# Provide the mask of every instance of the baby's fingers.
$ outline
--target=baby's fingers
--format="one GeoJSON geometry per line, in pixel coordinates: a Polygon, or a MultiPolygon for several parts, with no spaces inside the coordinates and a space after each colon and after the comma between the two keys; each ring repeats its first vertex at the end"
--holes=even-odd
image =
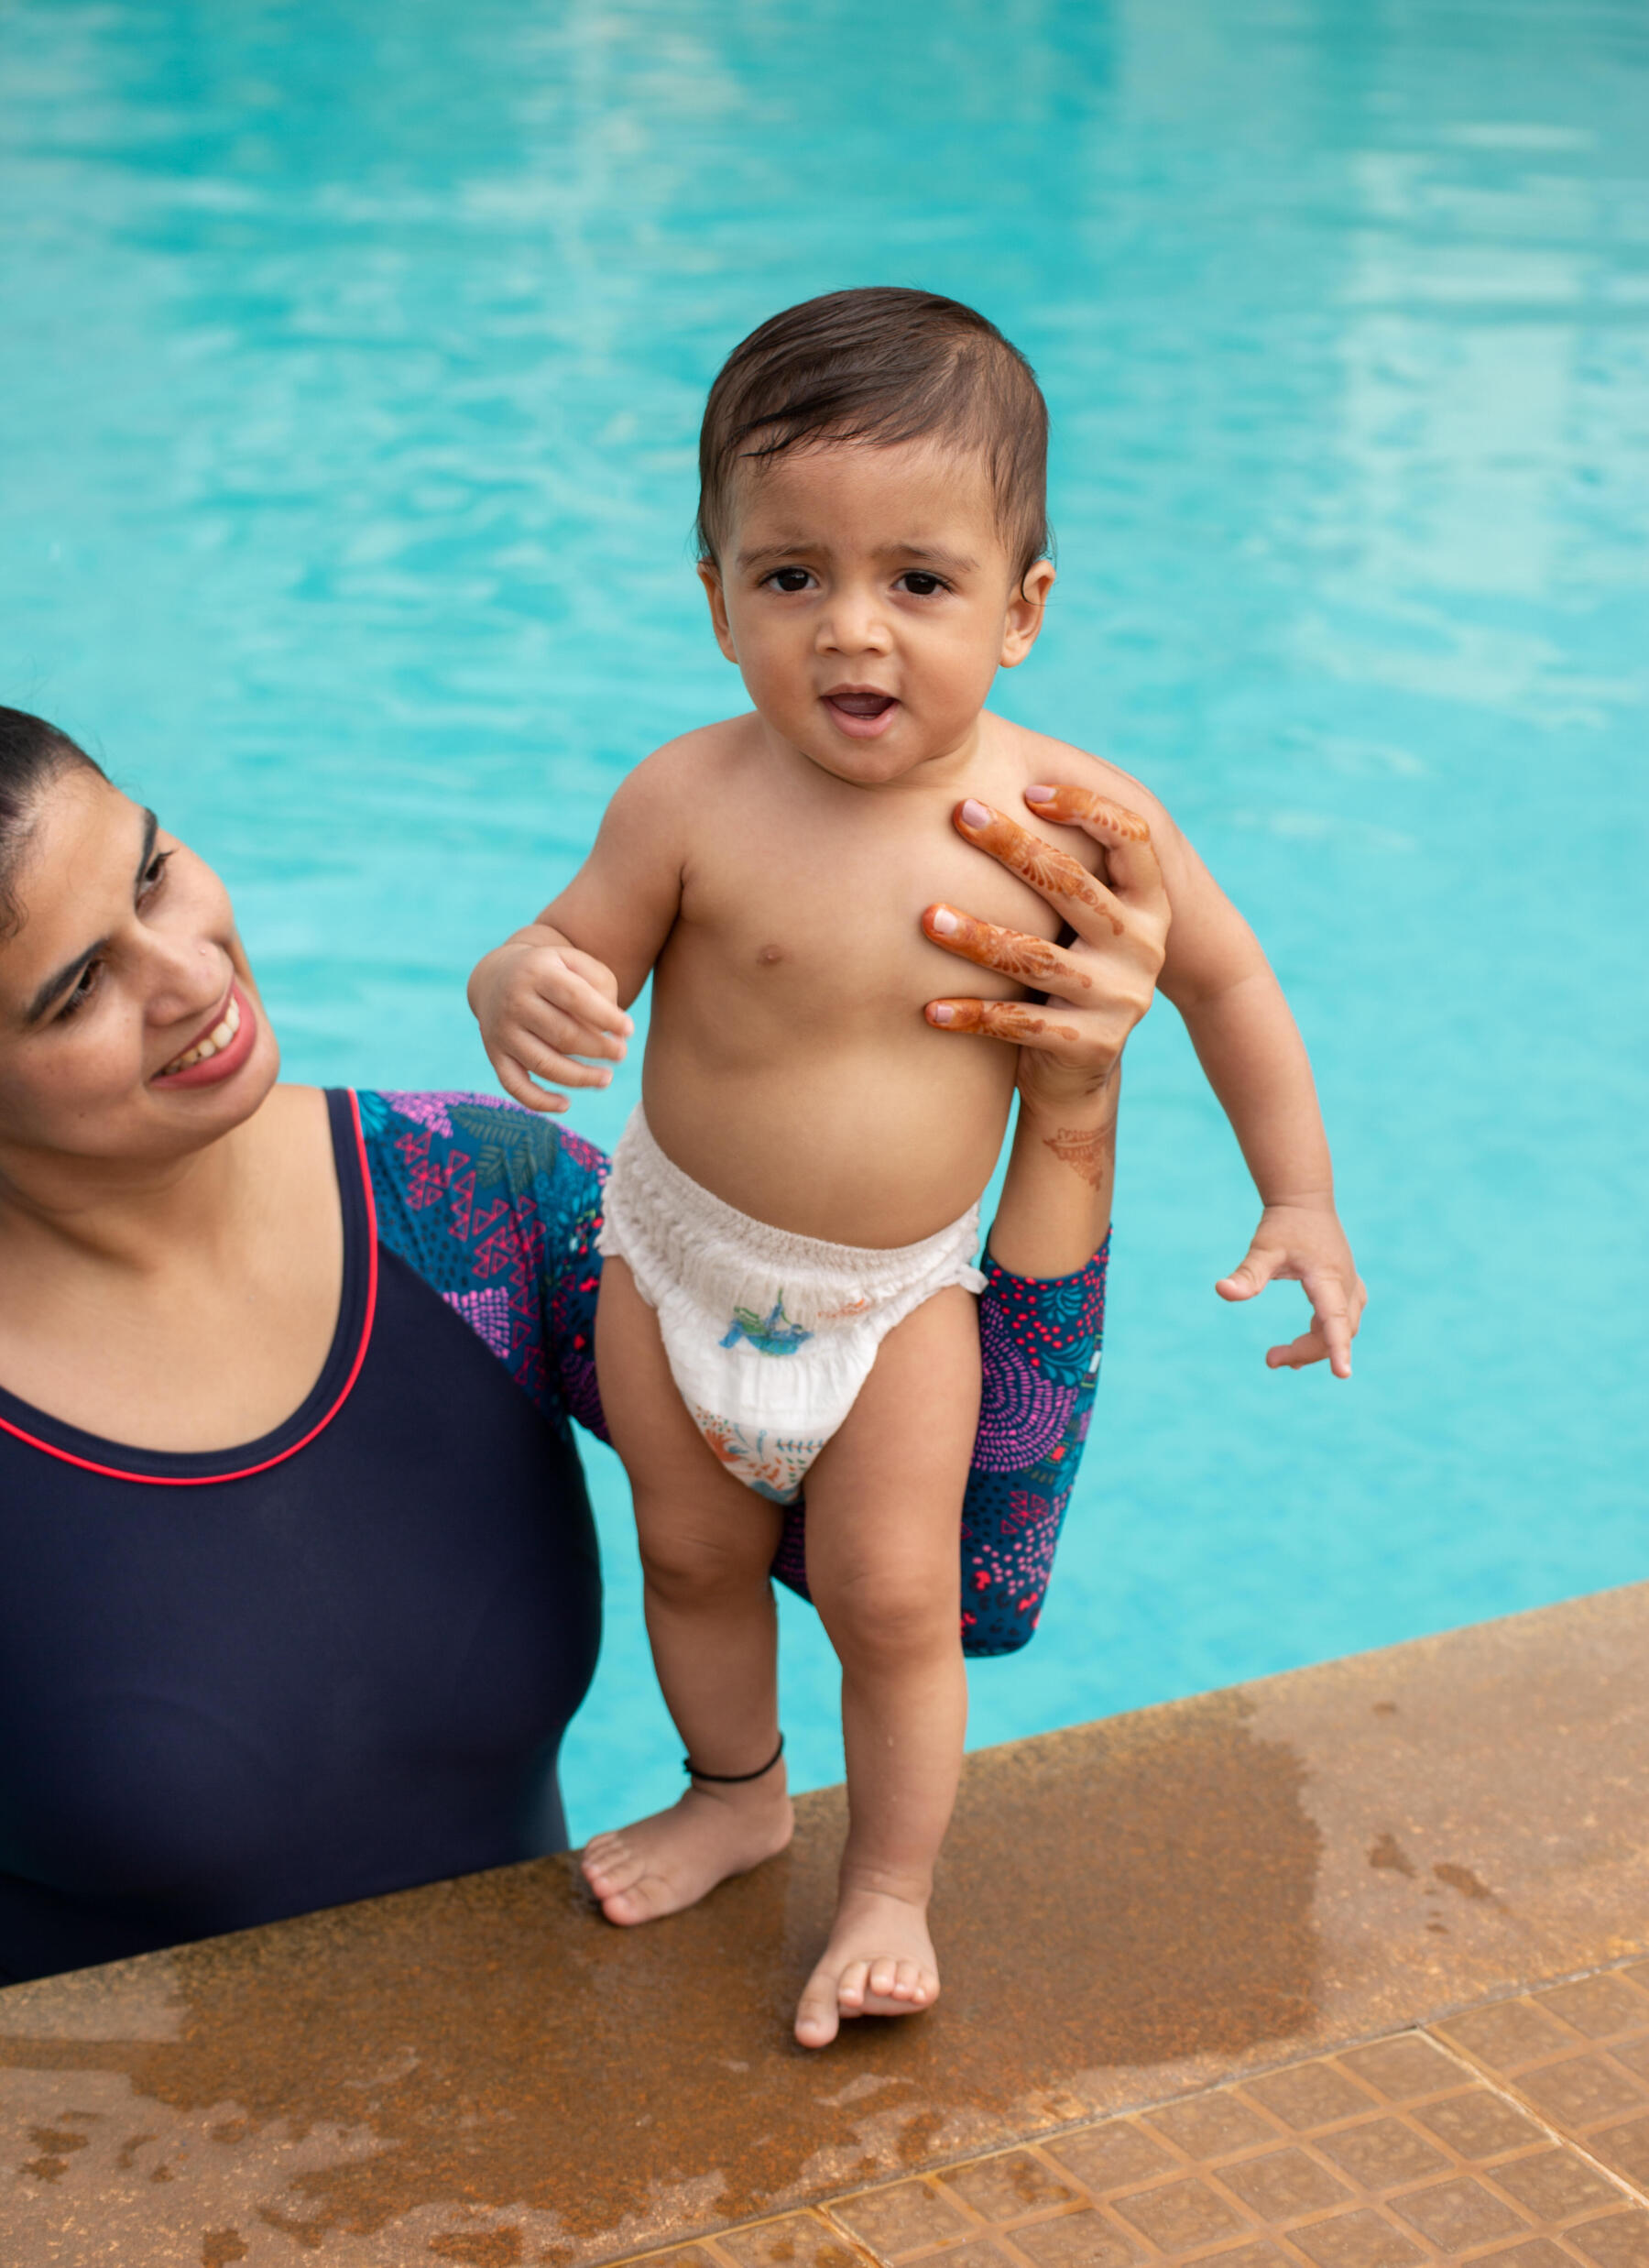
{"type": "Polygon", "coordinates": [[[1284,1345],[1274,1346],[1268,1350],[1265,1359],[1268,1368],[1286,1367],[1297,1370],[1325,1359],[1328,1353],[1328,1348],[1319,1330],[1315,1325],[1311,1330],[1284,1345]]]}
{"type": "Polygon", "coordinates": [[[624,1060],[628,1052],[628,1039],[611,1027],[594,1024],[541,995],[521,1002],[504,1021],[497,1035],[502,1045],[520,1054],[526,1046],[542,1047],[567,1057],[591,1057],[616,1062],[624,1060]]]}
{"type": "Polygon", "coordinates": [[[531,975],[517,1001],[517,1013],[528,1014],[532,1003],[542,1003],[594,1031],[623,1040],[634,1031],[633,1020],[584,975],[568,965],[566,959],[556,955],[551,966],[531,975]]]}
{"type": "Polygon", "coordinates": [[[1321,1339],[1334,1375],[1348,1379],[1351,1374],[1351,1342],[1356,1333],[1360,1318],[1352,1315],[1338,1276],[1307,1274],[1303,1277],[1304,1287],[1312,1302],[1314,1335],[1321,1339]]]}
{"type": "Polygon", "coordinates": [[[1273,1280],[1285,1257],[1281,1252],[1251,1246],[1244,1259],[1231,1274],[1216,1284],[1216,1290],[1220,1297],[1229,1301],[1241,1301],[1252,1298],[1273,1280]]]}
{"type": "Polygon", "coordinates": [[[547,1091],[536,1085],[523,1065],[513,1056],[498,1052],[491,1058],[501,1086],[513,1100],[531,1112],[559,1113],[568,1109],[567,1098],[547,1091]]]}

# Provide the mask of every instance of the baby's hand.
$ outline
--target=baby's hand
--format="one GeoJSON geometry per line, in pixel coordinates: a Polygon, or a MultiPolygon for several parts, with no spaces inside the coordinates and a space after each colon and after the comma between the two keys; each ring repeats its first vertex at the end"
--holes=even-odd
{"type": "Polygon", "coordinates": [[[1265,1358],[1269,1367],[1302,1368],[1327,1357],[1335,1376],[1348,1379],[1351,1374],[1351,1342],[1359,1328],[1368,1296],[1331,1200],[1267,1205],[1244,1260],[1231,1275],[1216,1284],[1219,1296],[1233,1302],[1250,1299],[1272,1280],[1300,1280],[1313,1306],[1311,1329],[1289,1343],[1270,1348],[1265,1358]]]}
{"type": "Polygon", "coordinates": [[[622,1061],[634,1021],[617,1005],[617,980],[606,965],[543,928],[530,926],[486,956],[472,972],[468,1000],[479,1022],[486,1050],[507,1093],[531,1111],[560,1112],[568,1107],[567,1099],[535,1083],[541,1079],[574,1087],[606,1087],[612,1071],[574,1058],[584,1057],[622,1061]]]}

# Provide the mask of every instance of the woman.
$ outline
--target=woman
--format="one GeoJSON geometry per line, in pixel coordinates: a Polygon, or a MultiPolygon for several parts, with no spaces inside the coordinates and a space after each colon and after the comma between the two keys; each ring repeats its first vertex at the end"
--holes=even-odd
{"type": "MultiPolygon", "coordinates": [[[[568,1415],[602,1431],[591,1353],[602,1159],[589,1145],[508,1105],[473,1098],[334,1093],[277,1084],[278,1052],[218,878],[41,719],[0,709],[0,1984],[513,1860],[564,1843],[554,1759],[595,1667],[600,1573],[568,1415]]],[[[988,1386],[962,1540],[969,1650],[1007,1651],[1030,1634],[1085,1430],[1097,1360],[1120,1046],[1151,996],[1167,916],[1150,853],[1120,886],[1124,933],[1082,943],[1082,1005],[958,1003],[961,1025],[1021,1046],[1021,1117],[980,1310],[988,1386]]],[[[1021,939],[965,922],[952,949],[1004,967],[1021,939]]],[[[992,849],[1022,869],[1032,839],[1004,818],[992,849]]],[[[805,1589],[799,1517],[774,1572],[805,1589]]],[[[1087,910],[1039,882],[1083,937],[1087,910]]]]}

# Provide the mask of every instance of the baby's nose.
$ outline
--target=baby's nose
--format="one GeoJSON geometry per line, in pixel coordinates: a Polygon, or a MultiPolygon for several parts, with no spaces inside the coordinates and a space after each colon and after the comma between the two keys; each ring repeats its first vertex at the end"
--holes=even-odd
{"type": "Polygon", "coordinates": [[[868,596],[844,595],[832,608],[823,628],[825,643],[844,652],[887,650],[890,635],[884,610],[868,596]]]}

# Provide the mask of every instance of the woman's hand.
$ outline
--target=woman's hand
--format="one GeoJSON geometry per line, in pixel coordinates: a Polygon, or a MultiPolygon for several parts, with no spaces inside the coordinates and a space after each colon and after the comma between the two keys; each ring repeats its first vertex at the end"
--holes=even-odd
{"type": "Polygon", "coordinates": [[[1034,985],[1044,996],[1039,1003],[948,998],[929,1003],[925,1014],[936,1028],[993,1038],[1017,1046],[1021,1105],[1009,1172],[988,1241],[996,1260],[1017,1276],[1053,1278],[1084,1269],[1108,1232],[1122,1047],[1151,1003],[1169,927],[1169,903],[1143,819],[1081,787],[1027,790],[1027,801],[1042,816],[1081,827],[1106,849],[1107,880],[1098,882],[1076,859],[1003,815],[971,801],[959,805],[954,821],[965,838],[994,856],[1048,901],[1076,936],[1069,947],[999,927],[945,904],[930,906],[922,918],[929,938],[959,957],[1034,985]]]}
{"type": "Polygon", "coordinates": [[[1090,1101],[1112,1085],[1129,1034],[1150,1007],[1165,948],[1171,910],[1145,820],[1085,787],[1052,786],[1026,789],[1025,801],[1041,817],[1080,827],[1106,851],[1106,881],[1098,880],[1074,857],[1004,815],[969,799],[953,815],[958,832],[1043,895],[1076,936],[1070,947],[1008,930],[941,903],[926,909],[922,920],[930,940],[959,957],[1034,986],[1042,1001],[1007,1002],[965,997],[934,1000],[926,1007],[927,1021],[942,1029],[992,1037],[1019,1047],[1018,1083],[1024,1106],[1045,1117],[1090,1101]]]}

